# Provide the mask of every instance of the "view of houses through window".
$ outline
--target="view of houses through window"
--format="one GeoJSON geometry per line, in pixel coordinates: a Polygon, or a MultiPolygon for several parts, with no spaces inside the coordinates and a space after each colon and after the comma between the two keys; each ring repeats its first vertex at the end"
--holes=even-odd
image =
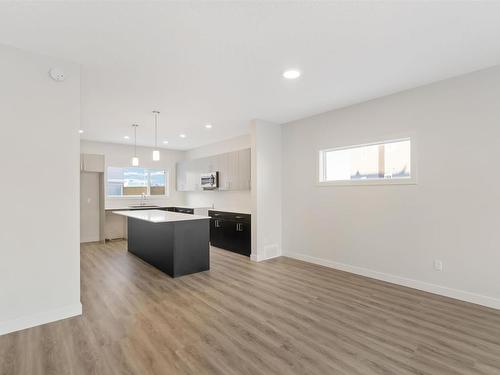
{"type": "Polygon", "coordinates": [[[163,170],[150,169],[135,167],[108,167],[107,172],[107,196],[138,196],[143,194],[148,195],[166,195],[167,177],[167,173],[163,170]]]}
{"type": "Polygon", "coordinates": [[[339,181],[371,180],[392,179],[406,179],[411,178],[411,139],[402,139],[404,140],[390,141],[374,144],[347,147],[320,151],[319,157],[320,161],[319,165],[320,169],[320,182],[339,181]]]}

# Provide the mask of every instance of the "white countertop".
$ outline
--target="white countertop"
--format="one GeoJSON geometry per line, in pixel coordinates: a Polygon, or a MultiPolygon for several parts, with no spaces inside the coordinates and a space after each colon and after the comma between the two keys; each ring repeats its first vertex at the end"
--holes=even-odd
{"type": "Polygon", "coordinates": [[[113,213],[119,215],[129,217],[154,223],[174,222],[196,220],[209,219],[209,217],[207,216],[196,215],[179,213],[160,210],[133,210],[129,211],[113,211],[113,213]]]}

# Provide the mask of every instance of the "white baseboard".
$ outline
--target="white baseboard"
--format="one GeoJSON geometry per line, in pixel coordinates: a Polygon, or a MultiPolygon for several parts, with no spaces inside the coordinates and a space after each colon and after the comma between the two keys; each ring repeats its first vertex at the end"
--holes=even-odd
{"type": "Polygon", "coordinates": [[[270,244],[262,247],[261,251],[259,251],[259,254],[252,253],[250,257],[251,260],[254,261],[258,262],[275,258],[279,257],[282,255],[281,246],[278,244],[270,244]]]}
{"type": "Polygon", "coordinates": [[[250,258],[252,261],[259,262],[275,258],[282,256],[281,254],[277,254],[272,256],[267,257],[265,256],[260,256],[253,253],[250,256],[250,258]]]}
{"type": "Polygon", "coordinates": [[[82,314],[82,306],[80,302],[78,304],[67,306],[54,310],[46,311],[31,315],[6,321],[0,322],[0,335],[2,335],[21,330],[37,326],[72,317],[77,316],[82,314]]]}
{"type": "Polygon", "coordinates": [[[500,309],[500,299],[451,288],[421,281],[402,277],[351,265],[340,263],[325,259],[297,253],[292,253],[288,252],[282,255],[292,258],[340,270],[367,277],[416,289],[435,294],[496,309],[500,309]]]}

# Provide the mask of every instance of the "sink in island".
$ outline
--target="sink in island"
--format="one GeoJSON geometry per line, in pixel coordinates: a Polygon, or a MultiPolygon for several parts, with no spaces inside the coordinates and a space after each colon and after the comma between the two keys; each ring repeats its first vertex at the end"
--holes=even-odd
{"type": "Polygon", "coordinates": [[[128,239],[128,251],[172,277],[176,277],[193,273],[209,270],[210,266],[209,257],[209,217],[205,216],[188,214],[159,210],[133,210],[129,211],[112,211],[115,214],[127,217],[128,239]]]}

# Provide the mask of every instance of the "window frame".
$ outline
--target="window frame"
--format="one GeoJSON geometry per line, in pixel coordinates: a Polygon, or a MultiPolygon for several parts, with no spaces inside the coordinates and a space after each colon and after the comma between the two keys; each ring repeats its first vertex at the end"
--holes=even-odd
{"type": "Polygon", "coordinates": [[[319,149],[316,153],[316,186],[362,186],[385,185],[413,185],[417,184],[417,170],[416,155],[417,145],[416,138],[413,134],[412,136],[393,138],[389,138],[377,141],[367,143],[344,146],[319,149]],[[326,162],[325,164],[326,153],[332,151],[337,151],[362,147],[378,145],[389,143],[400,142],[402,141],[410,141],[410,154],[411,176],[408,178],[366,179],[360,180],[338,180],[322,181],[322,179],[325,175],[326,162]]]}
{"type": "MultiPolygon", "coordinates": [[[[168,169],[144,167],[144,169],[151,170],[163,170],[165,174],[165,195],[150,195],[150,179],[148,179],[148,184],[147,188],[148,194],[146,194],[146,197],[151,198],[162,198],[170,196],[170,173],[168,169]]],[[[115,199],[134,199],[141,198],[143,195],[123,195],[119,196],[115,195],[108,195],[108,168],[112,167],[113,168],[136,168],[130,166],[120,167],[110,165],[106,166],[105,173],[105,193],[106,199],[112,200],[115,199]]],[[[142,167],[136,167],[141,169],[142,167]]]]}

